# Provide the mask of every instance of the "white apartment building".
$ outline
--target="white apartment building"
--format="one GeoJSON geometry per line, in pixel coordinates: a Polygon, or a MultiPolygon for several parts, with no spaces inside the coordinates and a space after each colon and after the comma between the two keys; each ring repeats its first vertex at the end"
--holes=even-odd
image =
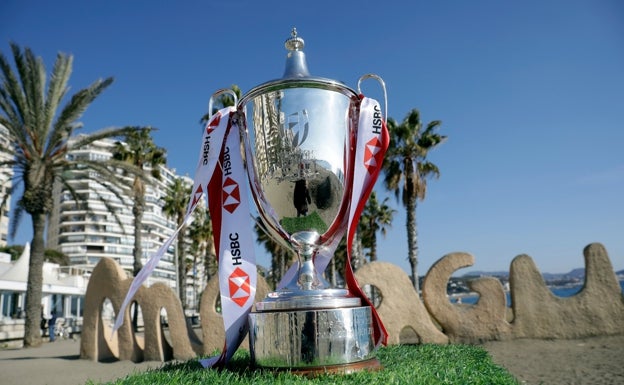
{"type": "MultiPolygon", "coordinates": [[[[134,231],[132,208],[132,202],[129,196],[122,202],[113,194],[97,183],[88,179],[76,178],[71,184],[76,192],[87,202],[89,210],[83,203],[77,203],[68,191],[61,191],[60,183],[54,187],[54,209],[49,218],[47,237],[47,247],[64,253],[69,256],[72,266],[90,270],[104,257],[112,258],[120,264],[131,277],[133,263],[134,231]],[[120,226],[115,217],[103,202],[101,198],[105,199],[109,206],[114,208],[123,226],[120,226]]],[[[162,198],[167,194],[167,186],[176,178],[175,171],[161,166],[161,179],[147,186],[145,196],[146,205],[143,218],[142,241],[142,259],[143,265],[172,234],[176,227],[175,222],[167,218],[162,211],[163,202],[162,198]]],[[[158,281],[164,282],[177,291],[176,277],[175,242],[164,255],[146,284],[150,285],[158,281]]],[[[115,141],[103,140],[68,154],[72,157],[94,160],[103,160],[111,158],[115,141]]],[[[126,177],[130,186],[133,179],[126,177]]]]}
{"type": "MultiPolygon", "coordinates": [[[[8,199],[0,209],[0,246],[6,246],[9,232],[9,219],[11,204],[10,196],[8,199]]],[[[0,205],[6,193],[10,190],[14,173],[12,167],[0,167],[0,205]]],[[[0,125],[0,146],[7,147],[11,146],[11,143],[8,130],[4,126],[0,125]]],[[[0,160],[8,156],[6,154],[0,153],[0,160]]]]}

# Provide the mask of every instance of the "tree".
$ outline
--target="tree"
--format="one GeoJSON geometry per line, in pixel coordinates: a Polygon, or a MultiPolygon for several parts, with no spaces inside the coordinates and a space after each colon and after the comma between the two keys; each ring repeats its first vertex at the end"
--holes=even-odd
{"type": "Polygon", "coordinates": [[[24,247],[23,245],[7,245],[9,246],[4,246],[0,247],[0,252],[6,253],[10,255],[11,257],[11,261],[14,261],[19,259],[23,253],[24,247]]]}
{"type": "Polygon", "coordinates": [[[186,259],[185,240],[187,231],[187,227],[184,223],[189,196],[191,192],[191,187],[181,178],[175,178],[172,183],[168,186],[167,193],[163,198],[163,211],[168,218],[173,218],[176,222],[177,226],[181,228],[178,234],[177,245],[178,273],[178,287],[179,297],[182,303],[183,309],[187,310],[186,291],[186,259]]]}
{"type": "Polygon", "coordinates": [[[44,258],[46,262],[55,263],[60,265],[61,266],[69,266],[70,262],[70,257],[65,254],[59,251],[52,249],[46,249],[44,252],[44,258]]]}
{"type": "MultiPolygon", "coordinates": [[[[345,283],[347,264],[347,244],[346,237],[343,237],[340,241],[335,250],[328,267],[325,272],[326,276],[330,276],[327,278],[333,287],[343,287],[345,283]]],[[[359,264],[358,258],[357,257],[351,260],[352,267],[359,264]]],[[[358,234],[356,234],[354,238],[354,247],[358,242],[358,234]]],[[[358,268],[361,266],[356,266],[354,267],[358,268]]]]}
{"type": "Polygon", "coordinates": [[[442,123],[438,120],[430,122],[424,128],[420,118],[420,113],[416,108],[409,112],[404,120],[399,125],[392,119],[388,119],[388,128],[390,136],[390,143],[383,166],[385,174],[384,182],[387,189],[394,192],[397,199],[401,196],[403,204],[406,210],[406,223],[408,247],[408,257],[411,267],[411,279],[417,293],[419,289],[417,268],[418,256],[416,215],[417,201],[424,200],[426,193],[426,180],[430,177],[439,177],[440,173],[438,167],[427,159],[428,153],[438,145],[445,141],[446,137],[435,132],[442,123]]]}
{"type": "MultiPolygon", "coordinates": [[[[144,172],[148,166],[150,173],[154,179],[160,180],[161,176],[160,171],[160,166],[166,164],[166,151],[162,148],[156,146],[153,141],[151,135],[152,128],[148,127],[141,130],[131,131],[124,135],[124,140],[116,142],[113,152],[113,159],[126,163],[144,172]]],[[[133,215],[134,230],[133,267],[133,275],[136,276],[142,267],[141,256],[142,258],[142,232],[143,228],[142,224],[145,207],[145,190],[147,179],[135,174],[133,180],[131,191],[133,205],[132,209],[133,215]]]]}
{"type": "Polygon", "coordinates": [[[263,245],[266,252],[271,255],[271,259],[270,284],[275,289],[286,272],[291,263],[294,263],[294,259],[296,256],[292,251],[277,241],[268,233],[262,222],[257,221],[254,227],[256,234],[256,239],[257,243],[263,245]]]}
{"type": "Polygon", "coordinates": [[[208,209],[203,208],[201,209],[197,209],[193,212],[194,220],[190,226],[189,235],[191,242],[191,253],[196,257],[202,258],[204,269],[204,277],[207,283],[210,279],[218,271],[215,246],[213,235],[212,224],[208,209]]]}
{"type": "Polygon", "coordinates": [[[376,250],[377,246],[377,232],[380,232],[385,237],[387,229],[392,225],[393,216],[396,211],[387,205],[388,198],[386,197],[382,203],[378,202],[375,190],[371,194],[362,214],[359,224],[359,229],[362,234],[362,239],[365,247],[369,248],[369,253],[368,253],[370,262],[377,261],[377,255],[376,250]]]}
{"type": "MultiPolygon", "coordinates": [[[[44,262],[47,262],[59,264],[61,266],[68,266],[70,262],[69,256],[59,251],[52,249],[45,249],[44,254],[44,262]]],[[[6,253],[11,256],[11,261],[18,260],[22,255],[24,249],[24,245],[10,245],[0,247],[0,252],[6,253]]]]}
{"type": "Polygon", "coordinates": [[[93,180],[117,196],[122,187],[116,170],[136,171],[133,167],[113,161],[105,162],[67,156],[73,151],[99,140],[116,137],[134,131],[136,127],[127,127],[103,130],[74,138],[73,134],[83,126],[78,120],[90,104],[113,82],[113,78],[100,79],[65,100],[69,90],[68,83],[72,69],[73,56],[62,53],[58,54],[48,83],[43,60],[27,48],[23,50],[18,45],[10,43],[17,74],[4,55],[0,53],[0,124],[7,129],[13,145],[0,151],[6,155],[0,162],[0,167],[13,167],[15,174],[13,186],[3,194],[13,194],[23,188],[11,217],[10,236],[14,237],[24,211],[32,218],[32,238],[26,297],[26,310],[24,347],[41,345],[40,328],[41,308],[46,219],[53,207],[53,184],[58,183],[70,193],[76,201],[83,201],[69,184],[79,172],[82,178],[93,180]]]}

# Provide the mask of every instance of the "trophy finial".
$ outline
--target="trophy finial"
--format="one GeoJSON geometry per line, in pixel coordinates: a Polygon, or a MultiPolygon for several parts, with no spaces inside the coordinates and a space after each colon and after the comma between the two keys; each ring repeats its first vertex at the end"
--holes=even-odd
{"type": "Polygon", "coordinates": [[[298,51],[303,49],[304,47],[304,40],[300,37],[298,37],[296,27],[293,27],[290,38],[286,40],[285,45],[286,49],[290,51],[298,51]]]}
{"type": "Polygon", "coordinates": [[[304,44],[304,40],[298,36],[296,28],[293,28],[291,32],[291,37],[286,40],[285,46],[288,52],[285,71],[283,77],[286,78],[292,78],[309,77],[310,75],[308,70],[304,52],[303,53],[304,44]]]}

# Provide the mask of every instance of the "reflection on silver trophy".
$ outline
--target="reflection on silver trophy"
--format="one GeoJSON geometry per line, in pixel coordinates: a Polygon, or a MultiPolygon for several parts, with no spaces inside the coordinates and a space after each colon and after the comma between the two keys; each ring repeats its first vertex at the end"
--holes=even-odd
{"type": "Polygon", "coordinates": [[[373,335],[371,308],[346,289],[331,288],[322,275],[323,264],[318,265],[318,256],[332,254],[337,242],[345,232],[349,211],[352,181],[352,155],[358,111],[355,103],[359,93],[338,81],[310,76],[303,51],[304,43],[293,28],[292,36],[285,43],[287,51],[286,68],[282,78],[259,85],[242,97],[237,107],[244,120],[241,124],[247,169],[253,199],[263,226],[274,239],[295,252],[299,259],[298,268],[290,280],[256,304],[256,309],[250,315],[250,346],[253,365],[260,367],[308,372],[321,371],[351,372],[365,368],[376,369],[380,364],[374,357],[375,343],[373,335]]]}

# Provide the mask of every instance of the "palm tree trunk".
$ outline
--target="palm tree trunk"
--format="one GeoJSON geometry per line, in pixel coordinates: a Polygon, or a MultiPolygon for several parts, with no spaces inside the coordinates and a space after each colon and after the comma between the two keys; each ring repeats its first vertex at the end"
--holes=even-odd
{"type": "Polygon", "coordinates": [[[271,284],[273,289],[274,289],[278,286],[277,285],[279,279],[280,271],[280,257],[279,253],[275,252],[271,254],[271,284]]]}
{"type": "Polygon", "coordinates": [[[417,269],[418,261],[417,231],[416,217],[417,197],[412,197],[408,199],[407,206],[406,221],[408,248],[408,258],[411,268],[411,277],[412,283],[417,293],[419,292],[419,282],[417,269]]]}
{"type": "Polygon", "coordinates": [[[370,241],[370,262],[373,262],[377,260],[376,249],[376,235],[374,232],[370,241]]]}
{"type": "Polygon", "coordinates": [[[134,224],[134,240],[133,259],[134,257],[133,266],[133,276],[136,276],[142,268],[142,260],[141,262],[142,254],[142,221],[144,209],[144,202],[141,196],[137,195],[134,198],[133,210],[134,224]]]}
{"type": "Polygon", "coordinates": [[[366,261],[363,250],[361,231],[356,231],[353,241],[352,250],[352,265],[353,271],[355,271],[364,265],[366,261]]]}
{"type": "MultiPolygon", "coordinates": [[[[134,229],[133,268],[133,275],[135,278],[143,267],[141,259],[142,257],[142,221],[144,209],[144,197],[140,194],[135,194],[133,205],[134,229]]],[[[138,331],[138,304],[134,306],[132,324],[134,332],[138,331]]]]}
{"type": "Polygon", "coordinates": [[[206,250],[203,254],[204,274],[204,281],[203,283],[205,286],[212,277],[211,271],[210,266],[211,268],[210,260],[210,256],[209,254],[206,250]]]}
{"type": "Polygon", "coordinates": [[[184,244],[183,240],[182,235],[186,233],[186,226],[183,226],[180,230],[179,234],[180,234],[177,244],[178,269],[179,285],[178,289],[180,301],[181,301],[183,310],[186,310],[188,306],[186,298],[186,260],[184,244]]]}
{"type": "Polygon", "coordinates": [[[193,268],[192,272],[193,276],[193,288],[192,286],[193,292],[192,304],[191,309],[192,309],[194,313],[198,313],[198,304],[199,304],[197,300],[198,295],[197,294],[197,281],[198,271],[197,267],[198,259],[196,255],[193,255],[193,264],[192,268],[193,268]]]}
{"type": "Polygon", "coordinates": [[[40,324],[42,311],[41,306],[43,278],[43,268],[45,244],[44,240],[45,222],[46,218],[44,214],[31,214],[33,230],[33,238],[31,244],[28,278],[26,296],[26,313],[24,343],[24,347],[33,347],[40,346],[42,341],[40,333],[40,324]]]}
{"type": "Polygon", "coordinates": [[[212,277],[212,272],[213,262],[216,258],[215,259],[216,252],[214,242],[208,240],[204,245],[204,256],[205,278],[206,276],[205,285],[212,277]]]}

